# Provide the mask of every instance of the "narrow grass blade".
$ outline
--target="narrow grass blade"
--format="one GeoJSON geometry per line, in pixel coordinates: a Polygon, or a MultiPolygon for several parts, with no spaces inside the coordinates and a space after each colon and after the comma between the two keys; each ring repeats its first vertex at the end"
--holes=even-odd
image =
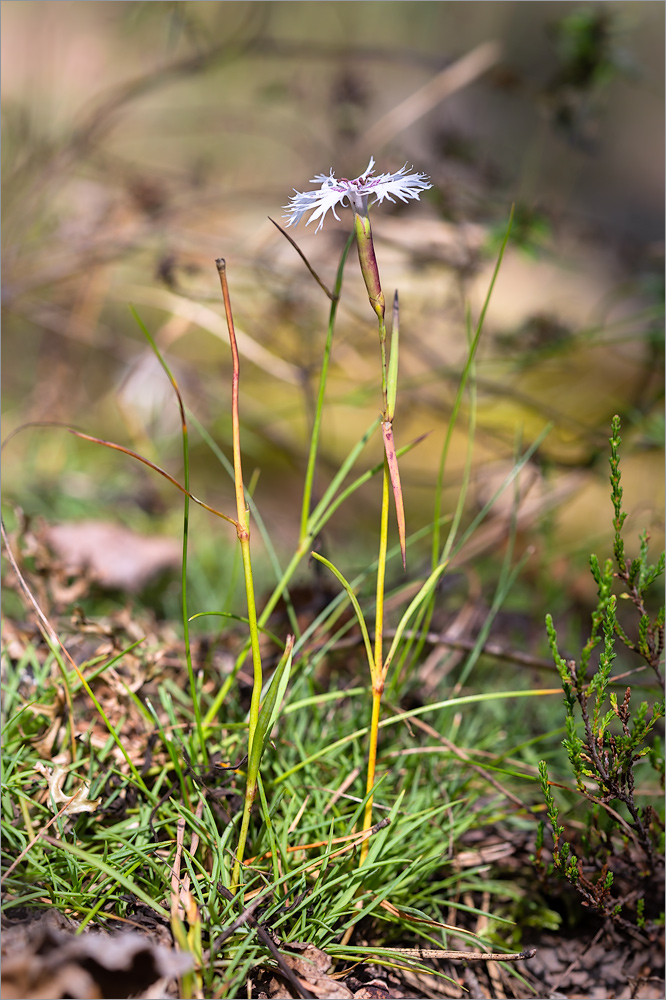
{"type": "MultiPolygon", "coordinates": [[[[169,920],[169,913],[135,882],[110,864],[106,863],[100,855],[90,853],[75,845],[63,840],[57,840],[45,836],[41,840],[56,849],[70,854],[89,865],[92,871],[101,870],[105,874],[143,902],[163,919],[169,920]]],[[[137,848],[134,848],[135,852],[145,858],[146,863],[150,863],[151,859],[137,848]]]]}
{"type": "Polygon", "coordinates": [[[294,636],[288,636],[285,650],[272,678],[265,696],[262,702],[258,717],[257,724],[249,753],[248,772],[249,777],[258,775],[261,758],[271,731],[277,719],[288,681],[291,667],[294,636]]]}
{"type": "MultiPolygon", "coordinates": [[[[269,220],[278,230],[292,246],[296,251],[303,261],[311,275],[330,300],[335,301],[337,295],[329,290],[312,266],[305,255],[296,242],[274,219],[269,216],[269,220]]],[[[353,241],[353,233],[349,240],[350,246],[353,241]]]]}
{"type": "MultiPolygon", "coordinates": [[[[327,510],[323,512],[319,520],[313,525],[312,534],[318,534],[335,512],[347,499],[351,495],[367,482],[382,471],[385,465],[383,460],[359,476],[331,502],[327,510]]],[[[417,446],[428,436],[427,432],[396,451],[396,457],[400,458],[417,446]]]]}
{"type": "Polygon", "coordinates": [[[514,217],[514,206],[512,206],[506,232],[501,246],[485,300],[482,307],[474,337],[471,344],[466,363],[459,381],[458,387],[441,454],[436,487],[433,521],[432,566],[435,567],[440,560],[440,526],[442,495],[445,469],[452,435],[464,394],[468,378],[475,358],[487,311],[509,239],[514,217]]]}
{"type": "MultiPolygon", "coordinates": [[[[378,724],[381,729],[423,714],[440,710],[444,708],[456,708],[465,704],[471,704],[515,698],[536,697],[555,695],[561,695],[561,687],[556,688],[504,691],[498,691],[481,694],[461,696],[426,705],[382,719],[378,724]]],[[[281,783],[303,768],[348,744],[367,735],[370,726],[364,726],[322,748],[282,773],[274,779],[274,786],[281,783]]],[[[538,777],[531,779],[537,781],[538,777]]]]}
{"type": "Polygon", "coordinates": [[[443,573],[449,563],[443,563],[435,569],[424,583],[417,594],[410,603],[403,615],[398,625],[390,648],[384,663],[384,676],[386,676],[390,665],[405,629],[410,619],[424,601],[432,592],[439,578],[443,573]]]}
{"type": "Polygon", "coordinates": [[[392,319],[392,325],[390,347],[390,354],[387,378],[387,421],[392,422],[394,418],[397,394],[398,367],[399,351],[399,303],[397,289],[394,296],[392,319]]]}
{"type": "Polygon", "coordinates": [[[329,568],[343,586],[354,608],[361,630],[365,646],[371,673],[372,674],[374,666],[374,656],[364,616],[360,605],[351,585],[335,566],[328,559],[313,551],[311,556],[329,568]]]}
{"type": "MultiPolygon", "coordinates": [[[[231,612],[200,612],[190,616],[189,621],[204,617],[221,617],[240,622],[244,624],[249,624],[249,620],[246,616],[235,614],[231,612]]],[[[271,631],[259,625],[257,630],[269,638],[279,647],[284,648],[285,644],[284,641],[271,631]]]]}

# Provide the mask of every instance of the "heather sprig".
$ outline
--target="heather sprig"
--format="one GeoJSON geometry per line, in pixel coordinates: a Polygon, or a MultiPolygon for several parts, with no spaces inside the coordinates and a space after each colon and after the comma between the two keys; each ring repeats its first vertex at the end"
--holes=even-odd
{"type": "MultiPolygon", "coordinates": [[[[550,614],[545,619],[551,651],[560,676],[564,695],[566,736],[563,741],[579,794],[592,803],[593,828],[597,826],[600,809],[607,813],[607,821],[622,838],[629,838],[638,850],[643,871],[653,872],[660,863],[657,840],[659,833],[649,806],[639,808],[635,795],[635,767],[642,759],[648,758],[659,773],[659,762],[653,748],[655,726],[664,716],[664,700],[658,698],[650,705],[646,700],[631,710],[631,687],[626,687],[621,702],[613,687],[612,667],[617,655],[617,639],[653,669],[664,690],[660,666],[664,647],[664,607],[652,618],[646,610],[647,591],[664,569],[664,553],[653,566],[648,561],[647,531],[639,537],[639,555],[632,560],[627,558],[622,531],[627,515],[623,507],[620,467],[620,420],[616,415],[612,422],[610,475],[614,536],[614,561],[608,558],[602,565],[596,555],[590,556],[590,568],[597,587],[597,602],[591,617],[591,631],[577,662],[560,654],[556,629],[550,614]],[[617,596],[613,591],[615,580],[623,584],[623,596],[633,604],[638,616],[636,640],[631,639],[617,618],[617,596]],[[603,641],[595,671],[590,675],[593,651],[603,641]]],[[[580,864],[572,865],[568,845],[560,846],[563,831],[548,781],[546,762],[540,762],[540,778],[553,838],[553,868],[575,885],[590,905],[622,922],[619,909],[609,906],[613,875],[608,857],[599,858],[600,872],[596,883],[583,876],[580,864]]],[[[609,854],[608,836],[599,836],[599,850],[609,854]]]]}

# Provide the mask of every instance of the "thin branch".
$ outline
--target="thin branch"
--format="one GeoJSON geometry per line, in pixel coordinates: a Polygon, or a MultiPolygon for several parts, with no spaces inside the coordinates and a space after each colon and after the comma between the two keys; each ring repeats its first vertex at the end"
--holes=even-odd
{"type": "Polygon", "coordinates": [[[302,259],[310,273],[331,301],[336,301],[337,297],[334,293],[332,293],[318,275],[299,246],[291,236],[273,219],[269,216],[268,218],[293,247],[302,259]]]}

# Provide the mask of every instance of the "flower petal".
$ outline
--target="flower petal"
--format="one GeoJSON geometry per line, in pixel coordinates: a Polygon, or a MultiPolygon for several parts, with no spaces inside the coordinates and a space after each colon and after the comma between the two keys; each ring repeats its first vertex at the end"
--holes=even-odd
{"type": "Polygon", "coordinates": [[[429,189],[432,185],[424,173],[417,172],[407,173],[407,163],[395,174],[386,173],[373,178],[375,159],[371,156],[365,172],[351,181],[345,178],[337,179],[332,169],[327,174],[317,174],[310,182],[319,185],[318,189],[306,192],[295,192],[285,209],[286,226],[297,225],[307,212],[313,211],[306,224],[319,220],[316,233],[322,228],[328,210],[339,221],[335,208],[345,203],[357,211],[367,212],[367,196],[374,195],[374,204],[383,202],[385,198],[395,203],[395,196],[404,202],[419,198],[421,191],[429,189]]]}
{"type": "Polygon", "coordinates": [[[331,168],[329,175],[322,174],[316,175],[310,183],[320,183],[320,189],[312,191],[300,192],[296,191],[285,208],[288,214],[283,217],[288,220],[287,227],[298,224],[305,213],[313,209],[312,213],[306,224],[307,226],[313,221],[320,219],[316,232],[321,229],[327,212],[331,210],[334,217],[340,222],[334,207],[343,202],[348,193],[349,183],[345,181],[338,181],[335,177],[331,168]]]}
{"type": "Polygon", "coordinates": [[[400,170],[393,174],[383,174],[375,178],[370,179],[359,189],[364,193],[375,195],[375,203],[380,203],[386,198],[393,202],[393,194],[404,202],[413,199],[418,199],[421,192],[428,189],[432,186],[425,174],[420,172],[408,173],[406,163],[400,170]]]}

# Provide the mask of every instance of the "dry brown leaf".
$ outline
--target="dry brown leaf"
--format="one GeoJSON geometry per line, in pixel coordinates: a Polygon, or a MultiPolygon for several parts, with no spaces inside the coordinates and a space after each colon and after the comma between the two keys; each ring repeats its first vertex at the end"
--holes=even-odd
{"type": "Polygon", "coordinates": [[[101,799],[92,800],[88,798],[89,788],[89,783],[82,781],[76,792],[71,795],[63,791],[63,784],[69,772],[66,768],[59,764],[55,766],[52,770],[38,761],[34,766],[35,770],[47,778],[49,791],[53,804],[69,803],[63,811],[63,815],[74,815],[79,813],[96,811],[99,806],[101,799]]]}
{"type": "Polygon", "coordinates": [[[385,984],[378,985],[368,984],[353,994],[353,1000],[387,1000],[390,996],[390,992],[385,984]]]}
{"type": "Polygon", "coordinates": [[[145,536],[113,523],[90,520],[53,525],[47,528],[46,535],[49,544],[71,573],[89,571],[98,584],[107,588],[135,592],[142,590],[150,580],[164,571],[178,567],[182,556],[182,544],[176,539],[163,536],[145,536]]]}
{"type": "MultiPolygon", "coordinates": [[[[332,961],[328,955],[311,944],[306,944],[298,955],[282,952],[283,961],[289,966],[305,988],[320,1000],[352,1000],[353,993],[342,983],[326,974],[332,965],[332,961]]],[[[272,1000],[280,1000],[280,998],[291,998],[295,996],[288,984],[279,981],[274,977],[269,985],[269,995],[272,1000]]],[[[299,947],[297,943],[290,942],[289,948],[299,947]]]]}
{"type": "Polygon", "coordinates": [[[139,995],[160,979],[180,976],[191,967],[191,956],[154,944],[144,935],[132,932],[116,936],[100,933],[86,933],[78,937],[63,933],[51,926],[53,922],[45,916],[31,926],[28,933],[21,927],[3,929],[2,1000],[59,1000],[65,998],[88,1000],[95,998],[125,998],[139,995]]]}
{"type": "Polygon", "coordinates": [[[29,738],[30,745],[40,756],[47,760],[53,760],[55,747],[61,740],[61,734],[63,730],[63,720],[65,700],[62,688],[56,687],[54,701],[49,705],[40,703],[26,704],[25,709],[35,717],[43,717],[52,720],[45,731],[38,736],[29,738]]]}

